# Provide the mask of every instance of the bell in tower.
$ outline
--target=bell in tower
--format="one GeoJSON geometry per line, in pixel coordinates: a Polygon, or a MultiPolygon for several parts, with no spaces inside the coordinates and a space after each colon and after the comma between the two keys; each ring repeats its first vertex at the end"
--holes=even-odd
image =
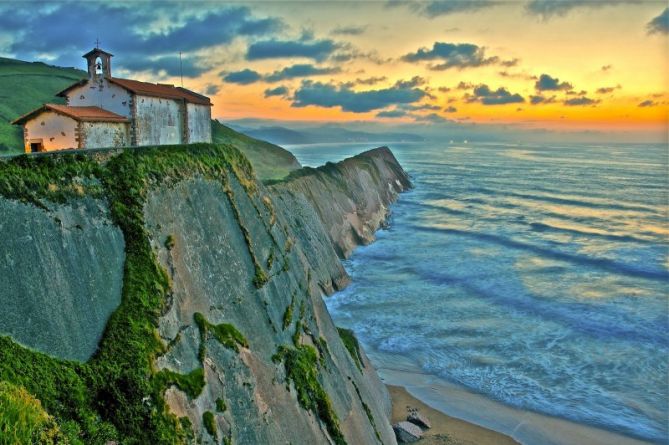
{"type": "Polygon", "coordinates": [[[94,79],[100,79],[106,77],[111,77],[111,58],[113,55],[98,48],[95,48],[82,56],[87,60],[89,78],[94,79]]]}

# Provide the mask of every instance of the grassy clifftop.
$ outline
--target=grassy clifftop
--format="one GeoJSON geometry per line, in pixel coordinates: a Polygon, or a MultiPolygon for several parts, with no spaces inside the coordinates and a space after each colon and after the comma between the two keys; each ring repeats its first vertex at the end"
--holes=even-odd
{"type": "Polygon", "coordinates": [[[237,132],[215,120],[212,123],[212,138],[214,143],[224,143],[232,145],[239,150],[250,160],[259,179],[264,180],[276,180],[284,178],[293,171],[301,167],[299,163],[292,153],[276,145],[261,140],[255,139],[244,134],[237,132]]]}
{"type": "MultiPolygon", "coordinates": [[[[77,69],[52,66],[39,62],[27,62],[0,57],[0,153],[19,153],[23,151],[22,133],[20,127],[10,125],[11,121],[46,102],[55,103],[64,103],[63,99],[55,96],[56,93],[86,76],[85,72],[77,69]]],[[[214,120],[212,124],[212,142],[230,144],[240,150],[252,163],[259,178],[263,180],[282,178],[300,166],[294,156],[289,152],[276,145],[241,134],[214,120]]]]}

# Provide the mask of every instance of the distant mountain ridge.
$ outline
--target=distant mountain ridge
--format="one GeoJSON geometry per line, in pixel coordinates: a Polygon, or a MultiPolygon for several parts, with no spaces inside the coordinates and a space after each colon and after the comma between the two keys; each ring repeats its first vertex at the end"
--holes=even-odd
{"type": "Polygon", "coordinates": [[[237,130],[255,138],[265,140],[278,145],[295,145],[321,143],[336,143],[369,142],[379,143],[392,142],[422,142],[426,138],[412,133],[392,132],[377,133],[349,130],[343,126],[335,125],[326,125],[319,127],[297,130],[279,126],[262,126],[257,128],[229,123],[231,127],[237,130]]]}

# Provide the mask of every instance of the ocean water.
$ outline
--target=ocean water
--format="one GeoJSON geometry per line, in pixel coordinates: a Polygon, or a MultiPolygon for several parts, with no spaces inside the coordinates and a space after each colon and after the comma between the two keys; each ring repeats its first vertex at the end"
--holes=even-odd
{"type": "MultiPolygon", "coordinates": [[[[390,144],[391,148],[411,176],[415,187],[394,205],[390,228],[379,232],[377,243],[359,249],[344,263],[353,280],[349,288],[325,300],[337,325],[353,329],[369,352],[401,356],[422,370],[508,405],[566,419],[658,443],[667,443],[669,358],[669,238],[668,153],[666,145],[542,145],[446,144],[390,144]]],[[[358,153],[369,148],[368,144],[289,146],[302,164],[314,166],[358,153]]]]}

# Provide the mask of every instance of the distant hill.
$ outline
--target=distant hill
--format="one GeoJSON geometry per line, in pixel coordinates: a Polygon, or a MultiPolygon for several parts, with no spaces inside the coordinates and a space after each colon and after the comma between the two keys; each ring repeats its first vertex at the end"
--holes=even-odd
{"type": "Polygon", "coordinates": [[[301,167],[299,163],[292,153],[278,146],[263,140],[259,140],[236,131],[222,124],[216,120],[212,120],[212,139],[214,143],[225,143],[233,145],[241,151],[251,162],[258,177],[262,180],[280,179],[286,176],[292,171],[301,167]]]}
{"type": "Polygon", "coordinates": [[[291,129],[279,126],[265,126],[255,127],[236,124],[232,122],[231,126],[237,130],[253,137],[269,141],[276,144],[283,145],[293,145],[323,143],[339,143],[362,142],[378,143],[387,142],[419,142],[424,141],[424,137],[411,133],[375,133],[363,131],[355,131],[349,130],[342,126],[336,125],[328,125],[305,129],[291,129]]]}
{"type": "Polygon", "coordinates": [[[51,66],[40,62],[27,62],[4,58],[0,58],[0,152],[23,152],[22,132],[20,127],[12,126],[9,122],[46,102],[55,103],[64,103],[64,99],[55,97],[56,93],[86,76],[86,72],[76,69],[51,66]]]}

